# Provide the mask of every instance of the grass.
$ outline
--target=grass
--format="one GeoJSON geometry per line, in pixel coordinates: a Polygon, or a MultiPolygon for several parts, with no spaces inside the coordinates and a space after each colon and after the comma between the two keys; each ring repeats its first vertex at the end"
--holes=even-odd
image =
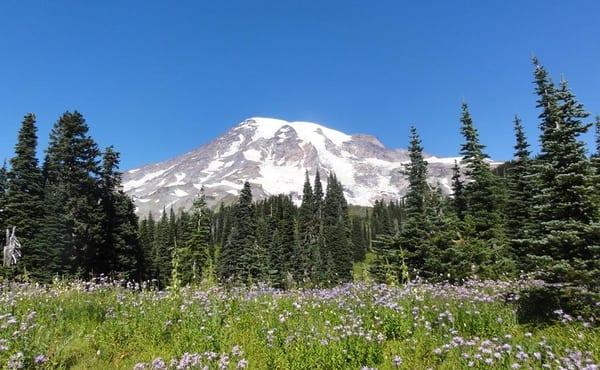
{"type": "Polygon", "coordinates": [[[220,287],[183,289],[178,292],[161,292],[121,287],[115,283],[59,283],[46,287],[31,285],[3,286],[0,301],[0,360],[4,367],[98,369],[168,368],[173,358],[181,368],[203,365],[211,369],[354,369],[367,368],[388,369],[535,368],[549,367],[582,368],[598,363],[600,356],[600,332],[582,320],[565,320],[549,326],[530,327],[518,323],[511,294],[521,282],[473,281],[464,286],[414,284],[398,287],[362,284],[351,284],[323,290],[298,290],[283,292],[262,287],[226,290],[220,287]]]}

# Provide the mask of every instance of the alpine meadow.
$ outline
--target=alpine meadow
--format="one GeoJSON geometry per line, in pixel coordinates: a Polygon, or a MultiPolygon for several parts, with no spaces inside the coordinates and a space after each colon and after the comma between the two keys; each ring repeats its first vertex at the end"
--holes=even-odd
{"type": "Polygon", "coordinates": [[[9,53],[0,62],[0,77],[11,92],[0,91],[0,119],[2,123],[0,182],[0,240],[4,258],[0,273],[0,369],[129,369],[138,370],[195,369],[361,370],[410,369],[600,369],[600,117],[592,113],[598,104],[597,32],[589,18],[598,12],[578,6],[515,4],[439,4],[426,11],[414,4],[338,2],[292,4],[283,2],[188,3],[136,2],[133,11],[122,3],[60,5],[63,0],[26,9],[19,4],[0,5],[0,30],[8,36],[0,44],[9,53]],[[536,41],[540,58],[521,52],[536,41]],[[519,52],[520,66],[512,69],[512,54],[519,52]],[[567,70],[559,76],[548,65],[567,70]],[[440,96],[453,103],[450,113],[440,96]],[[517,77],[520,91],[511,86],[517,77]]]}

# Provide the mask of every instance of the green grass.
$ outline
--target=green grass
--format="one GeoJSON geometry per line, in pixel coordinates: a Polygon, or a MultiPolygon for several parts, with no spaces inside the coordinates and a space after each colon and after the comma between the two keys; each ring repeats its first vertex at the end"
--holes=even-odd
{"type": "Polygon", "coordinates": [[[149,369],[153,360],[160,357],[169,365],[172,358],[181,358],[185,352],[201,354],[203,363],[216,370],[221,353],[229,356],[228,369],[246,365],[251,369],[359,369],[364,366],[380,369],[395,369],[394,358],[401,359],[400,369],[422,369],[498,368],[511,368],[515,363],[524,368],[540,368],[544,363],[556,368],[578,361],[576,352],[581,352],[581,362],[597,363],[600,356],[600,333],[579,321],[540,327],[530,327],[518,324],[513,305],[502,298],[510,289],[510,283],[482,282],[463,287],[420,284],[395,288],[373,285],[352,284],[327,290],[280,292],[259,288],[228,291],[221,288],[187,289],[174,293],[130,290],[109,285],[90,285],[88,292],[82,282],[41,288],[31,286],[5,287],[0,297],[0,362],[6,367],[22,353],[21,361],[24,368],[35,367],[34,356],[45,355],[46,361],[38,368],[113,369],[132,369],[137,363],[146,363],[149,369]],[[208,362],[206,352],[216,352],[217,359],[208,362]],[[491,366],[485,363],[491,357],[491,366]]]}

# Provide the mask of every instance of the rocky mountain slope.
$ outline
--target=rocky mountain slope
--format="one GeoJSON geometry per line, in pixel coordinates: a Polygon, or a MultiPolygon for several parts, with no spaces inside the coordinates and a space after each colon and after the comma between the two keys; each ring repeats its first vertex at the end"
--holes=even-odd
{"type": "MultiPolygon", "coordinates": [[[[245,120],[212,142],[171,160],[130,170],[124,174],[124,190],[135,199],[138,214],[144,215],[151,211],[156,214],[172,207],[176,210],[189,208],[203,186],[210,205],[232,199],[236,196],[246,180],[252,183],[254,198],[283,193],[290,194],[299,203],[306,170],[312,178],[318,168],[324,181],[330,171],[334,171],[343,185],[348,202],[355,205],[370,206],[377,199],[398,199],[405,193],[407,184],[402,165],[408,161],[408,152],[403,149],[387,149],[377,138],[367,135],[349,135],[312,122],[290,122],[276,119],[255,117],[245,120]]],[[[429,171],[429,182],[448,192],[450,188],[451,168],[457,158],[440,158],[428,155],[429,171]]]]}

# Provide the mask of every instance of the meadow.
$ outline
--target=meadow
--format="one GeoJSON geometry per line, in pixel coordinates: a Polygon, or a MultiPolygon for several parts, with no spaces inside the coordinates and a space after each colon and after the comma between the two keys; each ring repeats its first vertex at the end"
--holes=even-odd
{"type": "Polygon", "coordinates": [[[597,369],[600,362],[600,334],[594,322],[556,311],[558,321],[550,325],[526,325],[518,323],[516,309],[520,289],[541,283],[529,280],[489,281],[472,280],[461,286],[418,282],[398,286],[352,283],[328,289],[300,289],[284,291],[261,286],[249,288],[201,287],[180,289],[176,291],[160,291],[144,286],[100,279],[94,282],[55,282],[49,285],[4,283],[0,296],[0,361],[5,368],[148,369],[457,369],[468,368],[513,369],[597,369]]]}

